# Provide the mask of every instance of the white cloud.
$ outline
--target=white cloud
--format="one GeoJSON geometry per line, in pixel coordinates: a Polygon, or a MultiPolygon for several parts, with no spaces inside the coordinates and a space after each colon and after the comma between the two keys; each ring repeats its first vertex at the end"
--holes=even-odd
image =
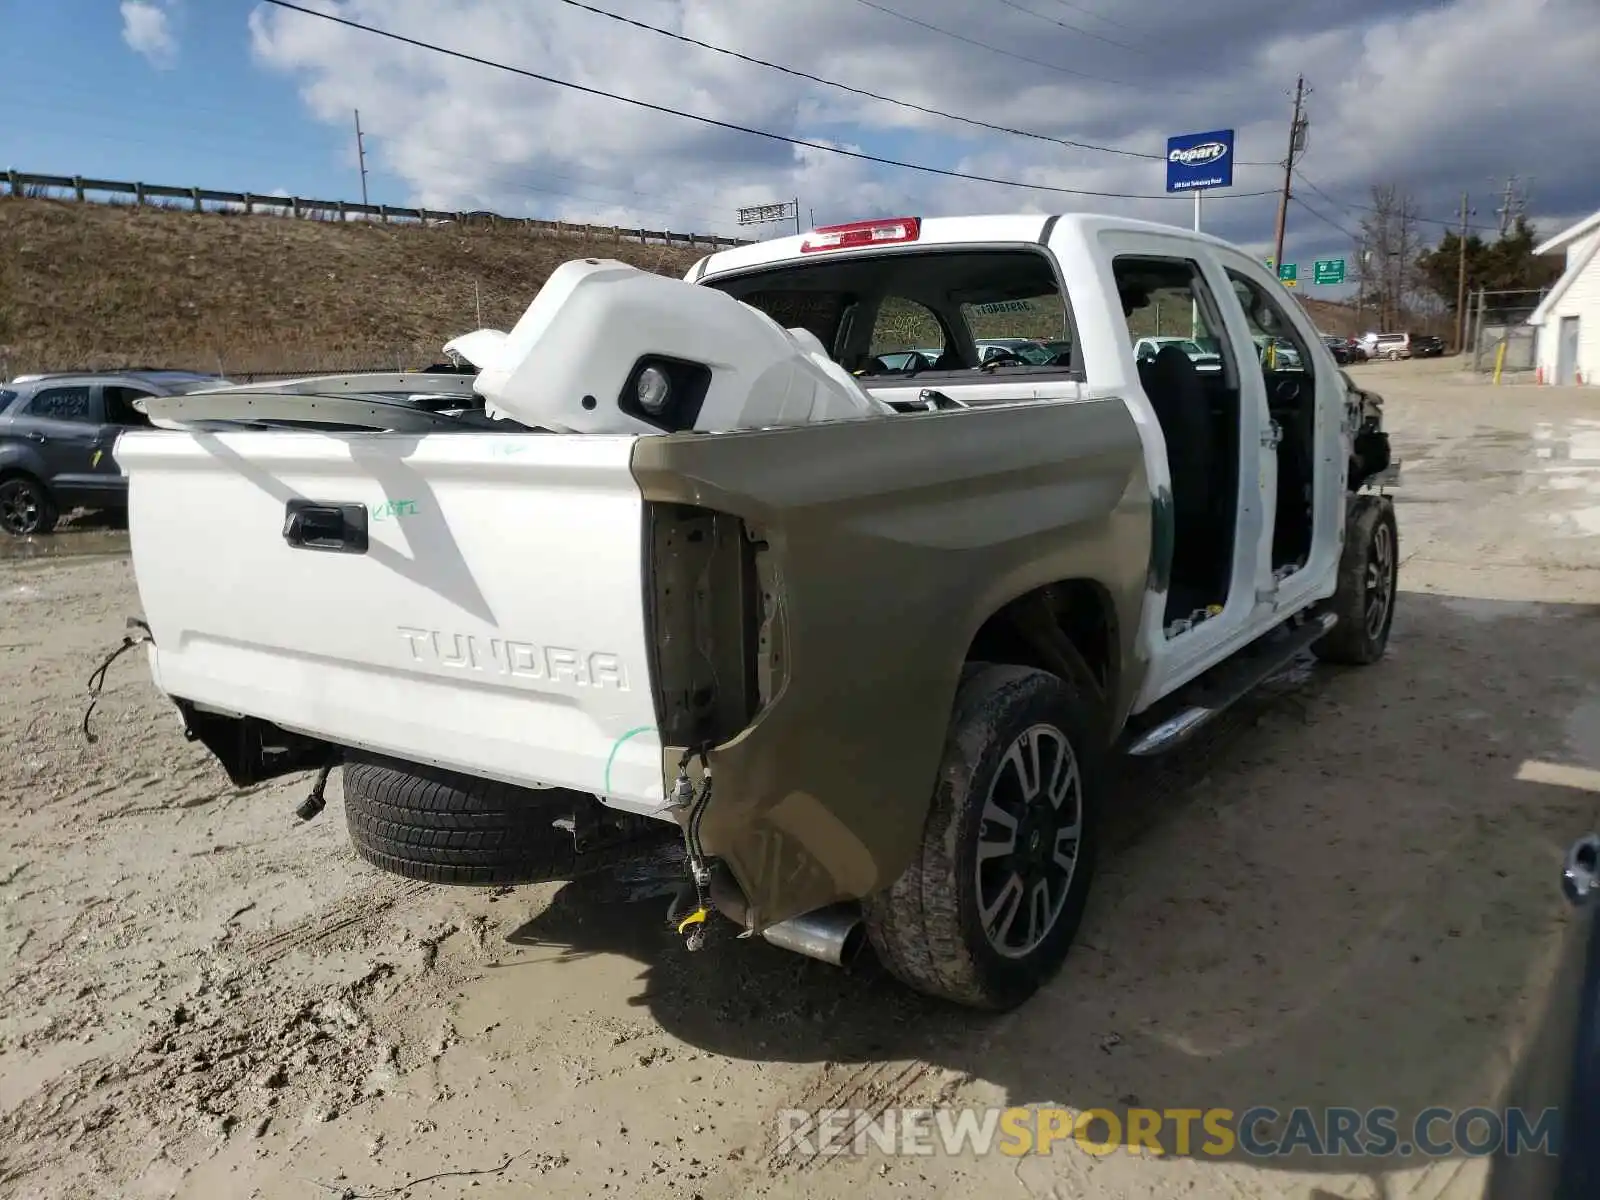
{"type": "Polygon", "coordinates": [[[130,48],[144,57],[154,66],[160,69],[168,69],[176,65],[178,54],[178,44],[172,28],[171,16],[175,0],[122,0],[120,9],[123,25],[123,39],[130,48]]]}
{"type": "MultiPolygon", "coordinates": [[[[864,89],[1012,128],[1160,154],[1170,133],[1235,126],[1241,160],[1270,164],[1282,156],[1295,71],[1309,72],[1311,136],[1303,171],[1331,196],[1303,194],[1332,224],[1353,230],[1370,184],[1393,182],[1413,192],[1427,215],[1449,216],[1463,189],[1476,194],[1480,215],[1493,208],[1491,175],[1536,177],[1535,210],[1562,214],[1600,207],[1600,125],[1582,118],[1600,108],[1600,28],[1589,0],[1348,0],[1340,6],[1283,6],[1275,0],[1148,0],[1138,8],[1088,0],[1105,20],[1053,0],[1022,0],[1037,16],[994,5],[976,23],[967,0],[881,0],[882,5],[1035,61],[1027,63],[900,21],[855,0],[817,0],[811,5],[754,5],[741,0],[586,0],[625,16],[864,89]],[[1095,40],[1057,20],[1122,44],[1095,40]]],[[[894,169],[684,120],[445,57],[291,11],[261,6],[250,17],[253,51],[263,64],[295,75],[310,112],[341,129],[359,106],[372,165],[405,179],[410,203],[732,234],[737,206],[794,198],[820,222],[894,213],[1106,209],[1187,225],[1192,214],[1187,199],[1100,199],[1010,188],[894,169]]],[[[996,178],[1104,192],[1162,193],[1162,164],[990,132],[783,75],[548,0],[305,0],[349,19],[684,113],[996,178]]],[[[1206,228],[1248,245],[1263,246],[1271,237],[1276,199],[1211,195],[1205,205],[1206,228]]],[[[1297,205],[1290,212],[1290,253],[1347,246],[1347,236],[1297,205]]],[[[1282,169],[1262,164],[1238,169],[1234,193],[1276,189],[1282,169]]]]}

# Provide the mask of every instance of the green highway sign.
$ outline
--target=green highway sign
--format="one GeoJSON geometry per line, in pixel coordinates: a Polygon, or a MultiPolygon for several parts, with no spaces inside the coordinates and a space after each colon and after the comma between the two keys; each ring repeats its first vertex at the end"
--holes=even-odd
{"type": "Polygon", "coordinates": [[[1278,266],[1278,275],[1281,280],[1287,283],[1291,283],[1297,281],[1297,264],[1293,263],[1285,263],[1278,266]]]}
{"type": "Polygon", "coordinates": [[[1314,264],[1314,283],[1318,285],[1337,285],[1345,282],[1346,272],[1346,259],[1338,259],[1316,260],[1314,264]]]}

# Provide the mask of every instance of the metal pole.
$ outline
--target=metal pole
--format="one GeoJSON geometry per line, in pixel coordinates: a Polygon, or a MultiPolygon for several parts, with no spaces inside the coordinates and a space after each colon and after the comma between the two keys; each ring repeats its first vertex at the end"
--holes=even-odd
{"type": "Polygon", "coordinates": [[[1481,345],[1485,314],[1485,296],[1484,289],[1480,287],[1477,291],[1475,300],[1472,338],[1473,356],[1473,368],[1475,372],[1481,370],[1481,345]]]}
{"type": "Polygon", "coordinates": [[[797,197],[793,200],[794,208],[794,214],[796,235],[799,235],[802,231],[801,227],[799,201],[797,197]]]}
{"type": "Polygon", "coordinates": [[[368,204],[367,179],[367,169],[365,165],[363,138],[359,120],[359,109],[354,110],[356,142],[358,154],[358,162],[360,173],[362,202],[364,206],[368,204]]]}
{"type": "MultiPolygon", "coordinates": [[[[1196,188],[1194,194],[1193,227],[1196,232],[1201,231],[1202,202],[1203,188],[1196,188]]],[[[1199,337],[1199,321],[1197,297],[1193,297],[1191,303],[1191,323],[1190,334],[1191,338],[1199,337]]]]}
{"type": "Polygon", "coordinates": [[[1284,180],[1279,202],[1274,245],[1274,270],[1281,270],[1282,265],[1288,205],[1291,194],[1292,175],[1302,119],[1302,107],[1304,96],[1304,80],[1302,75],[1297,80],[1287,153],[1284,163],[1284,180]]]}
{"type": "Polygon", "coordinates": [[[1460,219],[1457,303],[1457,353],[1464,353],[1467,326],[1466,305],[1466,259],[1467,220],[1469,213],[1469,198],[1467,193],[1463,192],[1461,198],[1460,219]]]}

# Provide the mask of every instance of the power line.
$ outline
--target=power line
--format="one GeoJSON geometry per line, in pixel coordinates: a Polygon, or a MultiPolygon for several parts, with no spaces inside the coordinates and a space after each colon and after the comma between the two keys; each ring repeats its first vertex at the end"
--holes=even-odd
{"type": "Polygon", "coordinates": [[[1136,53],[1148,55],[1152,52],[1143,48],[1105,36],[1032,10],[1014,0],[998,0],[1005,6],[1070,32],[1094,39],[1136,53]]]}
{"type": "MultiPolygon", "coordinates": [[[[1083,196],[1099,198],[1153,200],[1184,199],[1163,193],[1122,193],[1069,188],[1011,180],[899,160],[760,129],[684,111],[487,59],[283,0],[264,0],[265,3],[419,48],[593,96],[704,125],[858,160],[942,177],[1053,194],[1083,196]]],[[[1273,194],[1269,191],[1230,193],[1220,198],[1237,199],[1273,194]]]]}
{"type": "MultiPolygon", "coordinates": [[[[1090,74],[1039,60],[978,40],[887,7],[872,0],[856,0],[863,6],[957,41],[1045,69],[1087,80],[1115,86],[1149,90],[1148,82],[1134,82],[1090,74]]],[[[1174,89],[1174,94],[1193,94],[1192,89],[1174,89]]]]}
{"type": "Polygon", "coordinates": [[[568,6],[677,41],[797,78],[872,100],[886,103],[924,114],[1000,133],[1053,143],[1067,147],[1153,161],[1163,161],[1166,155],[1092,143],[1013,128],[941,110],[856,87],[711,43],[575,0],[558,0],[568,6]]]}
{"type": "MultiPolygon", "coordinates": [[[[1308,187],[1318,195],[1346,213],[1353,214],[1360,212],[1377,212],[1381,210],[1371,205],[1338,200],[1306,176],[1297,166],[1294,171],[1295,175],[1308,187]]],[[[1454,230],[1460,225],[1457,220],[1432,218],[1413,214],[1412,219],[1420,223],[1435,225],[1454,230]]],[[[1494,226],[1468,224],[1464,227],[1471,232],[1488,232],[1494,230],[1494,226]]]]}
{"type": "Polygon", "coordinates": [[[1302,208],[1314,217],[1338,231],[1355,242],[1361,241],[1359,236],[1340,223],[1327,216],[1319,210],[1313,207],[1297,195],[1291,195],[1290,200],[1302,208]]]}
{"type": "Polygon", "coordinates": [[[1137,28],[1095,11],[1069,2],[1069,0],[1053,0],[1058,4],[1065,8],[1094,18],[1118,28],[1123,29],[1136,34],[1145,32],[1137,28]]]}

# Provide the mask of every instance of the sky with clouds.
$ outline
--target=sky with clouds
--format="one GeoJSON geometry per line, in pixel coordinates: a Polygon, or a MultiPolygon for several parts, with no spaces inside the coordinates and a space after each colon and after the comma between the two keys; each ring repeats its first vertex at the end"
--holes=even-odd
{"type": "Polygon", "coordinates": [[[1232,127],[1238,134],[1235,187],[1206,196],[1204,227],[1259,250],[1270,243],[1277,201],[1243,194],[1277,189],[1295,76],[1308,78],[1309,143],[1290,216],[1287,260],[1346,251],[1372,183],[1393,182],[1415,194],[1424,215],[1447,221],[1468,191],[1480,225],[1491,225],[1504,176],[1515,172],[1531,192],[1530,214],[1550,228],[1600,207],[1600,9],[1593,0],[1364,0],[1292,5],[1260,0],[815,0],[805,5],[736,0],[296,0],[304,6],[668,110],[656,112],[442,55],[253,0],[0,0],[0,39],[37,47],[10,72],[27,119],[0,126],[0,158],[18,169],[351,199],[359,194],[351,110],[362,111],[373,201],[734,234],[738,206],[795,198],[818,223],[877,215],[1099,208],[1188,225],[1192,201],[1162,198],[1165,139],[1171,134],[1232,127]],[[828,146],[1031,186],[975,182],[900,169],[684,119],[686,113],[828,146]],[[605,16],[596,9],[901,102],[895,105],[770,69],[605,16]],[[1018,131],[1004,134],[908,105],[1018,131]],[[1047,188],[1153,197],[1096,198],[1047,188]]]}

